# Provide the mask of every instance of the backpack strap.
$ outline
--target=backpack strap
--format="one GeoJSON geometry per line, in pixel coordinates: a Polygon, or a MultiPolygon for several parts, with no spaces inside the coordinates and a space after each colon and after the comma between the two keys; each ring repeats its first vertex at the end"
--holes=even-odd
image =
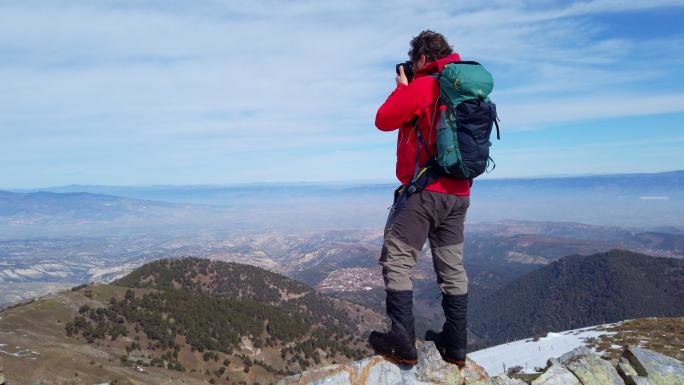
{"type": "Polygon", "coordinates": [[[416,183],[426,168],[420,167],[420,161],[421,147],[424,147],[429,156],[429,147],[427,146],[418,126],[417,123],[418,118],[416,117],[413,121],[413,126],[416,132],[417,138],[416,155],[414,165],[414,171],[408,190],[409,193],[413,193],[417,191],[416,183]]]}
{"type": "Polygon", "coordinates": [[[425,141],[417,124],[417,116],[413,121],[413,126],[416,131],[417,138],[416,155],[414,166],[414,173],[408,188],[407,192],[411,194],[420,191],[428,184],[436,179],[430,169],[433,163],[428,144],[425,141]],[[421,166],[420,161],[421,147],[423,147],[429,158],[427,162],[421,166]]]}
{"type": "Polygon", "coordinates": [[[497,114],[494,119],[494,123],[495,123],[497,135],[497,140],[500,140],[500,131],[499,124],[500,120],[497,114]]]}
{"type": "Polygon", "coordinates": [[[405,204],[410,195],[423,190],[426,186],[438,178],[433,171],[432,166],[434,163],[430,153],[429,147],[423,137],[417,124],[418,117],[415,117],[412,122],[413,126],[416,131],[417,138],[416,155],[414,166],[414,173],[408,186],[401,186],[395,191],[393,204],[390,209],[390,213],[386,225],[392,224],[405,204]],[[421,167],[420,160],[421,147],[424,147],[430,159],[421,167]]]}
{"type": "Polygon", "coordinates": [[[494,170],[496,166],[496,165],[492,157],[490,156],[488,156],[487,165],[485,169],[486,172],[488,173],[494,170]],[[490,163],[492,166],[492,168],[490,170],[489,167],[490,163]]]}

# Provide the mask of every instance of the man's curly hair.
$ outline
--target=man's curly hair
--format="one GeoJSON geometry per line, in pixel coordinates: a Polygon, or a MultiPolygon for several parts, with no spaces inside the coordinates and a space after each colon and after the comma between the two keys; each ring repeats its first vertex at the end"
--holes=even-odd
{"type": "Polygon", "coordinates": [[[421,54],[426,56],[428,62],[442,58],[452,54],[453,50],[443,35],[430,30],[424,30],[412,39],[410,43],[411,48],[408,53],[410,60],[415,62],[419,60],[421,54]]]}

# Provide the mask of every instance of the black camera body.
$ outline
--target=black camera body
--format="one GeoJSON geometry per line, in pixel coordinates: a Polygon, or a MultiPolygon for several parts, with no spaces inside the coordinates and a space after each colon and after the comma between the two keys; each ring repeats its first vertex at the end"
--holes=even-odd
{"type": "Polygon", "coordinates": [[[396,74],[398,75],[400,74],[399,66],[403,66],[406,77],[410,80],[412,79],[414,75],[412,71],[412,66],[413,62],[411,61],[407,61],[403,63],[396,64],[395,71],[396,69],[396,74]]]}

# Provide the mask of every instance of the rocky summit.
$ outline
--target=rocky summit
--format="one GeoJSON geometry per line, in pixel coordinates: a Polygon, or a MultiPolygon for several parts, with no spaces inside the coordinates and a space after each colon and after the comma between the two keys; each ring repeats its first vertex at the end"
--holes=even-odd
{"type": "Polygon", "coordinates": [[[278,385],[313,385],[326,384],[335,385],[350,384],[354,385],[387,384],[405,384],[409,385],[440,384],[461,384],[465,381],[470,385],[494,385],[484,369],[469,359],[464,369],[459,371],[458,366],[444,362],[432,342],[418,342],[418,364],[412,367],[406,366],[399,366],[378,355],[349,363],[330,366],[287,377],[280,381],[278,385]]]}
{"type": "Polygon", "coordinates": [[[626,346],[619,360],[610,361],[603,359],[585,347],[577,348],[557,358],[550,358],[544,371],[540,374],[525,377],[525,380],[502,375],[491,377],[475,362],[469,359],[463,369],[443,361],[432,342],[418,342],[418,364],[412,367],[397,365],[377,355],[349,363],[330,366],[287,377],[281,380],[277,385],[435,385],[439,384],[452,385],[636,385],[684,385],[684,364],[674,358],[646,349],[635,346],[626,346]]]}

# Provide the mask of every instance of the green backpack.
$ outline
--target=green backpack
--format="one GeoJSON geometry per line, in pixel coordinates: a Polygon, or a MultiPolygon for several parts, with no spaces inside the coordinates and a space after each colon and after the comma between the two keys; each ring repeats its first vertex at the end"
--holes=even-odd
{"type": "Polygon", "coordinates": [[[430,155],[429,148],[414,121],[418,138],[418,144],[414,175],[408,189],[408,193],[416,193],[441,176],[471,180],[488,170],[490,163],[494,169],[495,165],[489,153],[491,131],[496,124],[497,139],[500,139],[499,127],[495,104],[488,98],[493,89],[493,77],[481,64],[471,61],[460,61],[447,64],[439,74],[433,75],[440,83],[440,96],[436,105],[441,107],[440,119],[436,129],[437,152],[425,165],[419,165],[420,151],[421,145],[430,155]]]}

